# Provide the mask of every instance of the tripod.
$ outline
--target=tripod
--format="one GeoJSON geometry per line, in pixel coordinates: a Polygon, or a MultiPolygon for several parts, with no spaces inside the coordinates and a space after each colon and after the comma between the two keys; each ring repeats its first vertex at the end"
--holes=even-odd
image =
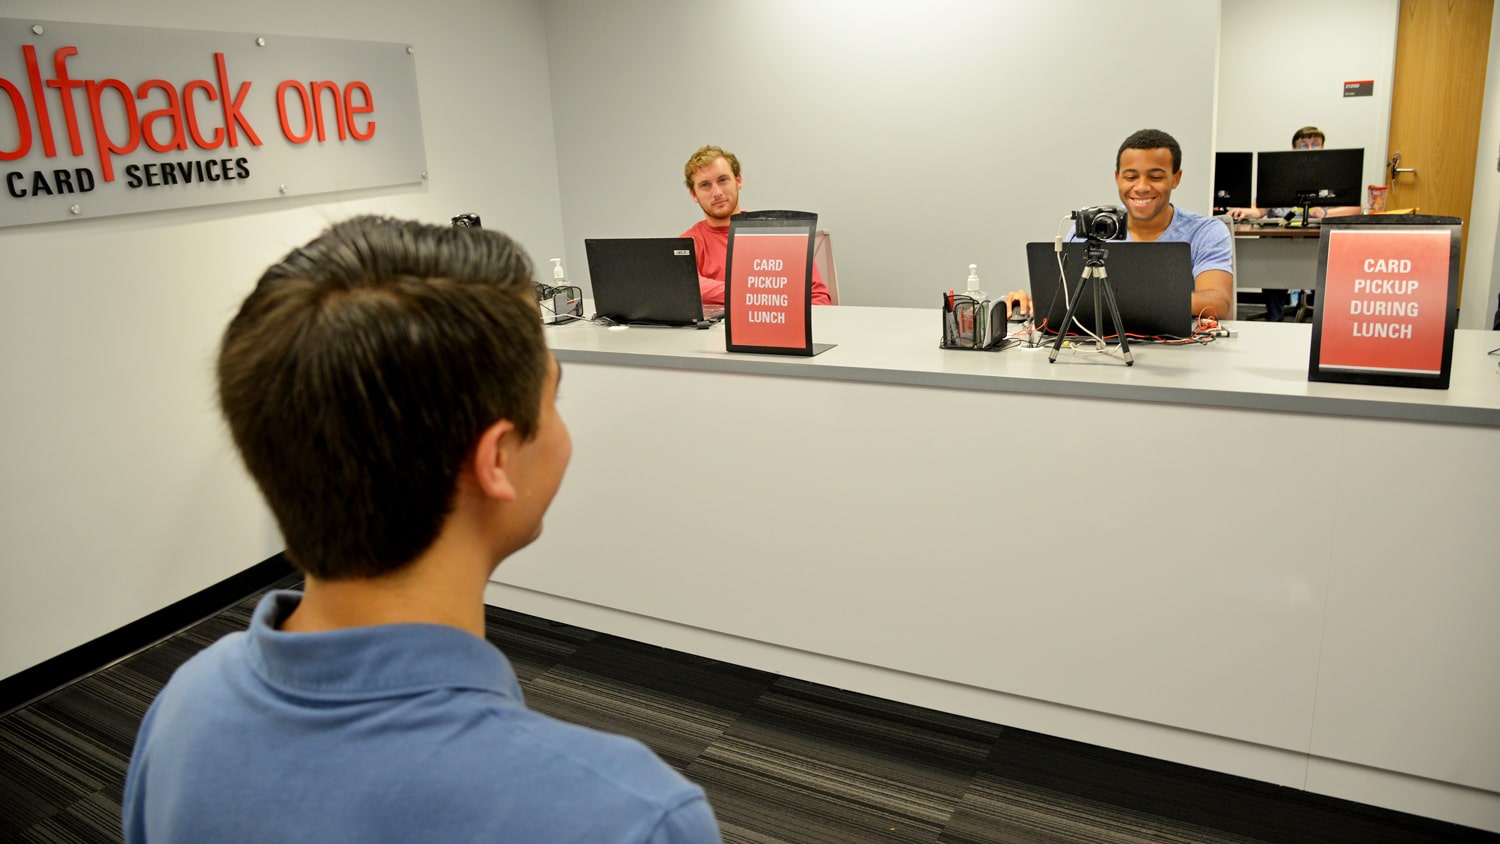
{"type": "Polygon", "coordinates": [[[1092,289],[1094,304],[1096,341],[1102,351],[1104,345],[1102,325],[1104,312],[1101,308],[1101,290],[1103,301],[1107,304],[1116,334],[1119,338],[1121,351],[1126,365],[1132,367],[1133,361],[1113,290],[1109,282],[1104,262],[1108,254],[1103,241],[1090,237],[1085,248],[1085,263],[1077,293],[1070,301],[1049,356],[1049,363],[1054,363],[1065,339],[1068,326],[1072,324],[1073,318],[1085,291],[1090,288],[1090,282],[1094,282],[1092,289]]]}

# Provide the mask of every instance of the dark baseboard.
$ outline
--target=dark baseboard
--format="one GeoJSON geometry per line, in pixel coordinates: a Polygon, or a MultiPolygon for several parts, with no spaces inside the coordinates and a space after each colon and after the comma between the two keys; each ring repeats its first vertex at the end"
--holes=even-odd
{"type": "Polygon", "coordinates": [[[226,608],[292,573],[293,569],[283,554],[279,553],[256,565],[138,620],[25,670],[0,680],[0,717],[55,690],[134,653],[226,608]]]}

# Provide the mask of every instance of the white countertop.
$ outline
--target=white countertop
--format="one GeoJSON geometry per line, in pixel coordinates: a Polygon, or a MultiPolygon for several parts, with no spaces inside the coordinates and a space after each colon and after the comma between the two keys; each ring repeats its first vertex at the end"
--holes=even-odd
{"type": "Polygon", "coordinates": [[[1170,346],[1132,342],[1135,365],[1126,368],[1115,347],[1102,355],[1089,346],[1064,350],[1055,363],[1048,363],[1049,346],[988,353],[939,349],[940,311],[842,306],[813,308],[813,339],[835,347],[813,357],[727,353],[723,324],[708,329],[635,327],[611,328],[584,322],[547,327],[548,341],[560,361],[703,370],[952,388],[1177,403],[1500,427],[1500,358],[1486,353],[1500,346],[1500,333],[1469,330],[1456,331],[1449,390],[1308,382],[1311,324],[1225,323],[1239,334],[1204,345],[1170,346]]]}

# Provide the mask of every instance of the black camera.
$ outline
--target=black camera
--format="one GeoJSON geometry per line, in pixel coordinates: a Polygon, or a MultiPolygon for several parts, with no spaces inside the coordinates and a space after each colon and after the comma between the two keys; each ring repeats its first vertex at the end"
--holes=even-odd
{"type": "Polygon", "coordinates": [[[479,214],[469,213],[465,213],[453,217],[451,222],[454,227],[481,227],[481,222],[479,214]]]}
{"type": "Polygon", "coordinates": [[[1080,238],[1103,241],[1114,240],[1125,240],[1127,231],[1126,211],[1122,208],[1117,206],[1096,206],[1073,212],[1072,216],[1075,221],[1075,233],[1080,238]]]}

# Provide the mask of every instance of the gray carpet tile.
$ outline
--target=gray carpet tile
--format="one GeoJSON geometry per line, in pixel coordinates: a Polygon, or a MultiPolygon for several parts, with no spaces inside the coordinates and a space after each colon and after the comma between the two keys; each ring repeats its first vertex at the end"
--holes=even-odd
{"type": "Polygon", "coordinates": [[[564,720],[640,739],[675,769],[683,770],[712,744],[771,683],[773,675],[612,637],[602,637],[535,679],[525,688],[528,704],[537,710],[564,720]]]}
{"type": "Polygon", "coordinates": [[[883,753],[899,752],[902,748],[911,754],[981,763],[990,757],[994,742],[1006,732],[1006,728],[987,722],[790,678],[777,678],[773,689],[775,695],[762,698],[759,704],[837,737],[841,735],[851,740],[874,736],[883,753]]]}
{"type": "Polygon", "coordinates": [[[19,836],[18,841],[52,844],[107,844],[120,841],[123,837],[120,828],[120,800],[98,793],[83,797],[59,813],[32,827],[19,836]]]}
{"type": "Polygon", "coordinates": [[[49,767],[46,757],[31,757],[23,740],[11,737],[25,734],[33,729],[32,724],[18,725],[13,730],[7,722],[5,733],[0,736],[0,841],[14,840],[25,830],[66,808],[87,793],[64,771],[53,772],[49,767]]]}
{"type": "Polygon", "coordinates": [[[19,713],[6,724],[3,768],[18,779],[34,786],[42,785],[63,803],[69,803],[81,796],[102,789],[123,777],[122,752],[119,746],[100,742],[94,731],[76,729],[72,720],[56,706],[49,709],[35,708],[19,713]]]}
{"type": "Polygon", "coordinates": [[[1500,837],[1429,819],[1132,754],[1022,730],[1006,730],[982,770],[1000,781],[1023,785],[1087,803],[1101,819],[1116,810],[1150,815],[1173,827],[1217,830],[1229,841],[1245,840],[1305,844],[1349,842],[1420,844],[1457,841],[1498,841],[1500,837]]]}
{"type": "Polygon", "coordinates": [[[615,682],[652,688],[674,697],[721,709],[741,711],[757,700],[777,677],[771,673],[742,667],[690,654],[610,636],[601,636],[598,641],[572,655],[566,662],[569,668],[615,682]]]}
{"type": "Polygon", "coordinates": [[[1255,844],[1258,840],[1085,798],[983,773],[978,774],[938,841],[945,844],[1148,844],[1255,844]]]}
{"type": "Polygon", "coordinates": [[[501,647],[523,685],[549,670],[583,646],[594,640],[599,635],[591,631],[538,618],[495,607],[486,607],[486,638],[501,647]]]}
{"type": "Polygon", "coordinates": [[[724,728],[737,717],[737,713],[694,704],[651,689],[608,682],[564,666],[540,676],[525,689],[528,705],[535,710],[563,720],[608,732],[629,735],[643,742],[668,764],[681,771],[722,735],[724,728]]]}
{"type": "Polygon", "coordinates": [[[999,727],[795,681],[780,680],[685,771],[706,789],[728,838],[793,842],[935,842],[988,752],[999,727]]]}

